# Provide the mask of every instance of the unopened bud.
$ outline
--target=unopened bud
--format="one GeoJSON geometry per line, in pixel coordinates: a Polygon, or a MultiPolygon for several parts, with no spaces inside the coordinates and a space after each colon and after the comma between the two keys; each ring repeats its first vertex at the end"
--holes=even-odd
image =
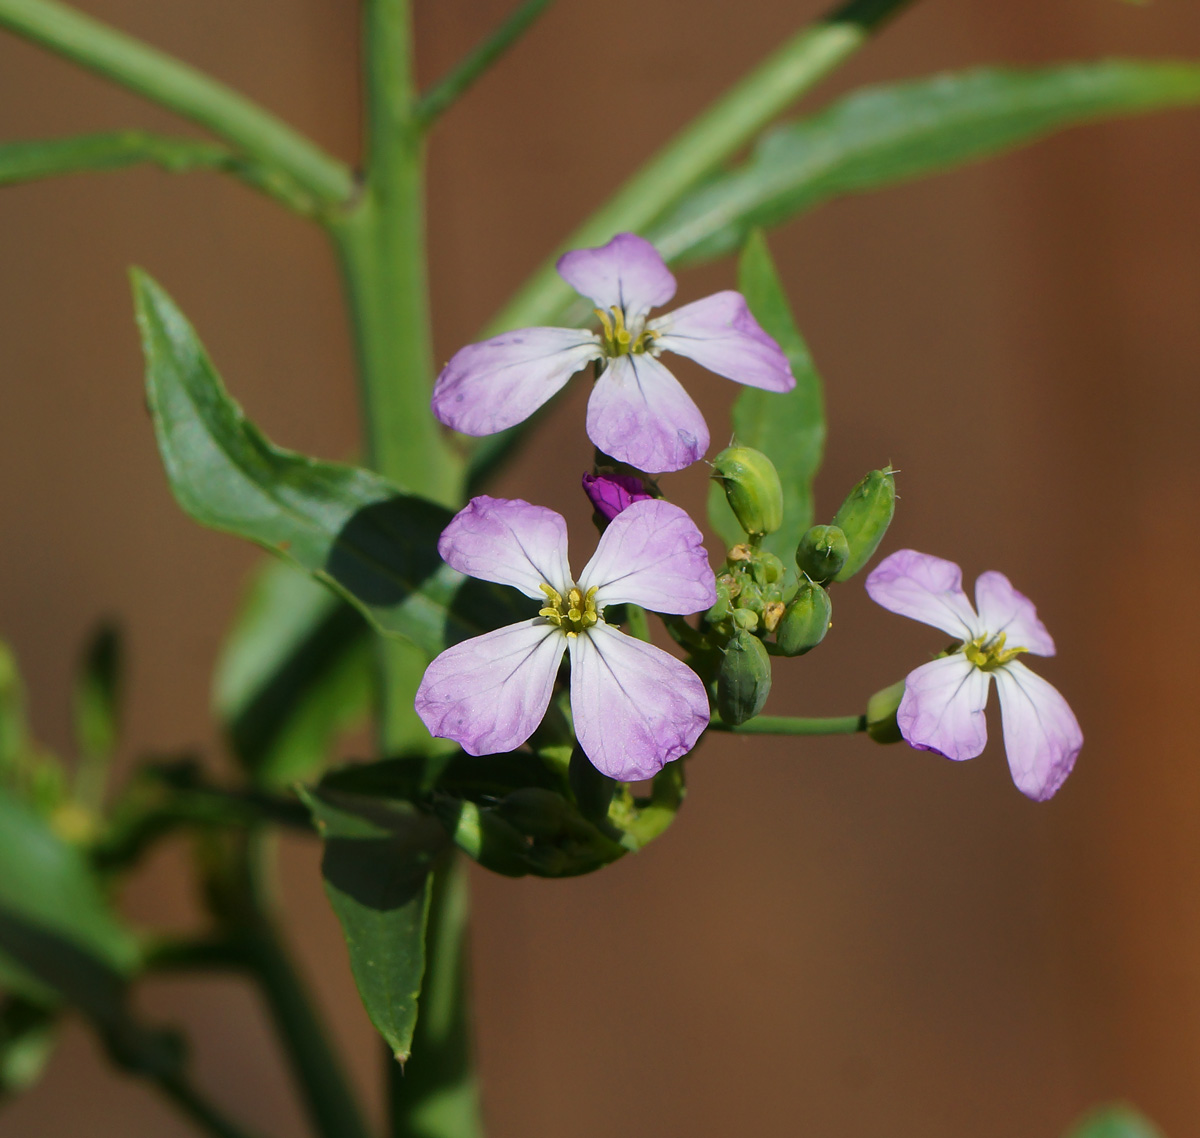
{"type": "Polygon", "coordinates": [[[759,622],[759,617],[757,613],[751,609],[745,608],[738,608],[733,611],[732,616],[735,625],[740,629],[752,632],[758,628],[759,622]]]}
{"type": "Polygon", "coordinates": [[[803,536],[796,551],[796,562],[801,572],[816,582],[823,583],[833,579],[843,568],[849,556],[849,544],[843,531],[836,525],[818,525],[810,528],[803,536]]]}
{"type": "Polygon", "coordinates": [[[709,624],[716,624],[728,617],[731,611],[731,591],[729,578],[722,576],[716,580],[716,602],[704,615],[703,620],[709,624]]]}
{"type": "Polygon", "coordinates": [[[806,579],[801,581],[796,594],[787,607],[776,629],[776,642],[781,652],[788,657],[802,655],[814,648],[824,639],[831,622],[831,602],[827,591],[820,585],[806,579]]]}
{"type": "Polygon", "coordinates": [[[727,447],[714,459],[712,477],[721,482],[728,502],[740,525],[747,534],[756,537],[771,533],[780,528],[783,518],[783,492],[779,476],[771,460],[760,451],[747,447],[727,447]]]}
{"type": "Polygon", "coordinates": [[[739,629],[727,643],[717,680],[717,708],[724,722],[733,726],[739,725],[759,714],[765,704],[771,685],[771,670],[769,657],[761,640],[750,632],[739,629]]]}
{"type": "Polygon", "coordinates": [[[894,476],[890,469],[871,471],[849,494],[833,519],[833,525],[841,529],[848,543],[848,555],[845,563],[832,579],[839,582],[847,580],[860,570],[875,552],[891,521],[894,512],[895,496],[894,476]]]}
{"type": "Polygon", "coordinates": [[[766,550],[759,550],[752,564],[752,574],[757,584],[765,587],[779,582],[784,574],[784,565],[780,558],[766,550]]]}
{"type": "Polygon", "coordinates": [[[762,589],[752,580],[744,580],[735,605],[740,609],[750,609],[761,617],[765,600],[762,589]]]}
{"type": "Polygon", "coordinates": [[[905,692],[906,681],[902,680],[875,693],[868,701],[866,714],[867,732],[870,738],[879,743],[884,744],[899,742],[903,738],[897,722],[897,712],[905,692]]]}

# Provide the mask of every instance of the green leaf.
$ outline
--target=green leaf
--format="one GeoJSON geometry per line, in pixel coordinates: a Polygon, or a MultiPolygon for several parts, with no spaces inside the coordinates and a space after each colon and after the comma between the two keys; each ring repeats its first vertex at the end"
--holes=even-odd
{"type": "Polygon", "coordinates": [[[358,611],[306,574],[284,561],[270,560],[259,567],[219,657],[214,677],[213,707],[224,726],[232,751],[259,786],[281,788],[322,768],[338,737],[365,721],[372,699],[373,665],[369,628],[358,611]]]}
{"type": "Polygon", "coordinates": [[[126,980],[136,971],[140,957],[136,939],[114,916],[81,849],[60,839],[45,821],[28,807],[5,794],[0,794],[0,987],[47,1007],[63,1001],[80,1006],[100,1023],[112,1026],[122,1023],[126,980]]]}
{"type": "Polygon", "coordinates": [[[341,924],[349,952],[352,972],[368,1015],[399,1061],[408,1058],[417,1016],[417,1004],[425,965],[424,940],[429,901],[429,873],[438,855],[449,847],[449,840],[441,824],[409,803],[385,801],[328,789],[301,791],[325,844],[322,869],[326,892],[341,924]]]}
{"type": "MultiPolygon", "coordinates": [[[[737,398],[731,415],[735,442],[761,450],[771,459],[779,473],[784,493],[784,519],[781,528],[764,539],[763,547],[778,555],[793,574],[795,550],[801,536],[813,524],[813,482],[822,459],[826,428],[821,379],[791,313],[790,305],[761,232],[753,232],[746,244],[739,263],[738,283],[756,320],[784,349],[797,382],[792,391],[783,394],[746,387],[737,398]]],[[[730,546],[745,539],[719,485],[714,482],[710,488],[709,513],[714,527],[730,546]]]]}
{"type": "Polygon", "coordinates": [[[646,233],[669,261],[694,261],[718,256],[740,246],[753,226],[770,227],[830,199],[922,177],[991,156],[1079,123],[1200,102],[1200,65],[1113,60],[1032,70],[981,69],[858,91],[812,117],[765,133],[748,161],[693,191],[646,233]]]}
{"type": "Polygon", "coordinates": [[[179,505],[200,524],[252,540],[305,570],[353,604],[383,633],[407,638],[432,657],[446,645],[531,614],[536,601],[521,607],[513,591],[465,579],[440,560],[435,543],[452,515],[442,507],[406,493],[382,477],[362,468],[320,461],[272,445],[246,417],[226,391],[189,323],[163,290],[146,275],[135,270],[133,284],[146,364],[148,401],[169,483],[179,505]]]}
{"type": "Polygon", "coordinates": [[[0,144],[0,186],[77,173],[113,171],[148,162],[172,173],[207,170],[229,173],[302,213],[312,213],[316,208],[316,199],[285,173],[248,159],[219,144],[157,135],[136,129],[47,140],[17,141],[0,144]]]}
{"type": "Polygon", "coordinates": [[[1067,1138],[1162,1138],[1161,1132],[1147,1119],[1131,1107],[1123,1104],[1102,1106],[1087,1115],[1068,1131],[1067,1138]]]}
{"type": "Polygon", "coordinates": [[[0,774],[6,782],[11,782],[28,747],[28,730],[25,707],[25,694],[16,657],[8,645],[0,640],[0,774]]]}

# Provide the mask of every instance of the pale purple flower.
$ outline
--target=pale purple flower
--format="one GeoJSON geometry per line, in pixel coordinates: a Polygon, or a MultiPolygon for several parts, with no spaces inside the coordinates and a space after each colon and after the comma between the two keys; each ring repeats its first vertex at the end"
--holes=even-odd
{"type": "Polygon", "coordinates": [[[901,550],[887,557],[868,577],[865,588],[872,599],[889,610],[938,628],[963,642],[957,649],[910,672],[896,718],[904,739],[915,748],[934,751],[956,761],[974,758],[985,748],[987,731],[984,712],[991,678],[995,679],[999,694],[1006,752],[1014,783],[1029,797],[1042,802],[1054,795],[1071,771],[1083,742],[1080,726],[1062,694],[1017,659],[1018,654],[1055,655],[1054,642],[1037,615],[1033,603],[1016,590],[1001,572],[985,572],[977,579],[974,608],[962,588],[962,570],[952,562],[910,550],[901,550]]]}
{"type": "Polygon", "coordinates": [[[592,360],[605,365],[593,389],[587,411],[587,435],[605,453],[642,471],[656,473],[680,470],[704,456],[710,436],[699,409],[658,357],[666,350],[690,357],[711,371],[740,383],[782,393],[796,385],[785,354],[752,316],[740,292],[722,291],[649,321],[649,311],[672,300],[677,282],[651,243],[631,233],[621,233],[604,246],[568,252],[556,265],[564,280],[594,304],[603,329],[600,334],[588,330],[538,327],[517,330],[460,349],[439,374],[432,397],[433,414],[446,425],[471,436],[491,435],[525,420],[592,360]]]}
{"type": "Polygon", "coordinates": [[[653,495],[647,493],[641,480],[633,476],[616,473],[596,475],[585,473],[582,477],[582,486],[596,513],[609,522],[634,502],[652,499],[653,495]]]}
{"type": "Polygon", "coordinates": [[[594,766],[621,781],[645,779],[690,750],[710,720],[705,685],[689,667],[662,650],[620,632],[604,620],[605,606],[630,602],[661,613],[687,615],[715,604],[715,581],[697,527],[680,507],[658,499],[634,503],[611,522],[576,582],[569,572],[565,519],[553,511],[526,501],[475,497],[444,530],[438,548],[444,560],[464,574],[513,587],[545,604],[538,616],[460,643],[441,653],[428,667],[415,698],[416,711],[432,735],[454,739],[471,755],[511,751],[529,739],[547,709],[563,653],[570,650],[571,702],[576,738],[594,766]]]}

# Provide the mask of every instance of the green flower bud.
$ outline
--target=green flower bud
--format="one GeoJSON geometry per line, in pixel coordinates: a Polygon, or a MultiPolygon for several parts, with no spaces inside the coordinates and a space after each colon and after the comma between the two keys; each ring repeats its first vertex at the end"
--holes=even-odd
{"type": "Polygon", "coordinates": [[[832,579],[842,570],[849,556],[849,544],[843,531],[836,525],[818,525],[810,528],[803,536],[796,551],[795,558],[800,571],[816,582],[824,583],[832,579]]]}
{"type": "Polygon", "coordinates": [[[756,630],[759,624],[759,617],[757,613],[751,609],[745,608],[740,608],[733,611],[732,616],[735,625],[739,628],[752,632],[756,630]]]}
{"type": "Polygon", "coordinates": [[[727,448],[718,454],[713,463],[712,477],[721,483],[730,506],[743,530],[749,535],[756,537],[771,533],[780,528],[783,518],[783,490],[778,474],[771,460],[763,453],[752,448],[735,446],[727,448]]]}
{"type": "Polygon", "coordinates": [[[784,574],[784,566],[780,558],[766,550],[762,550],[757,553],[752,565],[751,572],[756,583],[760,586],[772,585],[781,580],[784,574]]]}
{"type": "Polygon", "coordinates": [[[736,726],[756,716],[763,708],[771,688],[771,671],[769,657],[761,640],[750,632],[739,629],[723,649],[724,655],[718,675],[716,700],[717,708],[725,723],[736,726]]]}
{"type": "Polygon", "coordinates": [[[781,652],[787,656],[803,655],[819,644],[824,638],[831,623],[831,603],[829,595],[822,586],[806,579],[800,583],[796,594],[787,607],[776,629],[776,642],[781,652]]]}
{"type": "Polygon", "coordinates": [[[897,721],[897,711],[905,691],[905,681],[902,680],[872,695],[868,701],[866,714],[867,726],[867,733],[871,739],[882,744],[901,742],[902,736],[897,721]]]}
{"type": "Polygon", "coordinates": [[[861,569],[874,553],[886,531],[894,513],[895,494],[894,477],[890,469],[871,471],[849,494],[833,519],[833,525],[842,530],[848,544],[849,553],[845,563],[832,579],[838,582],[846,581],[861,569]]]}
{"type": "Polygon", "coordinates": [[[736,600],[736,608],[741,609],[749,609],[761,617],[764,604],[763,590],[752,580],[745,580],[736,600]]]}
{"type": "Polygon", "coordinates": [[[716,580],[716,593],[717,599],[714,605],[704,614],[703,619],[707,624],[717,624],[729,616],[732,608],[731,597],[730,580],[723,576],[716,580]]]}

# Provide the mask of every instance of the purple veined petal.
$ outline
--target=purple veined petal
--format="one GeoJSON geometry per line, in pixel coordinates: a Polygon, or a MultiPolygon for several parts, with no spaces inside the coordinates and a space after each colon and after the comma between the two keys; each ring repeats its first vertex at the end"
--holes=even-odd
{"type": "Polygon", "coordinates": [[[958,761],[974,758],[984,750],[987,738],[985,710],[989,685],[988,674],[973,666],[960,652],[923,665],[907,675],[905,693],[897,712],[897,723],[905,740],[914,748],[934,751],[950,759],[958,761]]]}
{"type": "Polygon", "coordinates": [[[552,328],[528,328],[507,333],[460,349],[445,366],[435,384],[431,404],[434,415],[444,424],[469,436],[492,435],[525,420],[562,388],[573,375],[603,354],[598,337],[587,330],[552,328]]]}
{"type": "Polygon", "coordinates": [[[545,582],[563,595],[571,588],[571,579],[567,555],[567,533],[565,520],[554,511],[519,499],[510,500],[479,496],[474,498],[449,523],[438,541],[438,553],[452,567],[469,576],[511,586],[536,599],[545,599],[540,586],[545,582]]]}
{"type": "Polygon", "coordinates": [[[985,631],[962,587],[962,570],[955,563],[905,548],[890,555],[868,575],[865,587],[871,599],[890,611],[933,626],[965,641],[980,635],[985,631]]]}
{"type": "Polygon", "coordinates": [[[628,636],[601,622],[588,631],[570,640],[572,713],[578,741],[596,769],[618,780],[638,780],[652,777],[667,763],[689,752],[709,722],[709,704],[703,683],[691,669],[662,650],[628,636]]]}
{"type": "Polygon", "coordinates": [[[631,233],[616,234],[605,246],[577,250],[566,253],[557,261],[557,270],[562,278],[578,292],[604,310],[616,306],[623,309],[627,325],[645,316],[650,309],[669,302],[675,294],[677,282],[650,241],[631,233]]]}
{"type": "Polygon", "coordinates": [[[596,475],[585,473],[582,477],[582,486],[596,513],[609,522],[634,502],[649,500],[654,496],[647,493],[642,480],[636,477],[617,473],[596,475]]]}
{"type": "Polygon", "coordinates": [[[608,604],[634,603],[656,612],[686,615],[704,610],[716,603],[715,580],[699,529],[683,509],[669,502],[651,499],[633,504],[613,519],[601,537],[595,553],[579,577],[580,589],[598,588],[594,601],[599,609],[608,604]]]}
{"type": "Polygon", "coordinates": [[[688,357],[717,374],[740,383],[776,392],[790,391],[796,383],[786,356],[776,341],[764,331],[750,312],[742,294],[728,290],[716,293],[649,322],[648,329],[659,333],[654,349],[673,352],[688,357]]]}
{"type": "Polygon", "coordinates": [[[644,353],[614,357],[595,384],[589,401],[586,422],[588,436],[605,454],[651,474],[681,470],[703,456],[709,444],[709,433],[700,410],[676,379],[658,360],[644,353]]]}
{"type": "Polygon", "coordinates": [[[538,617],[462,642],[441,653],[427,668],[415,698],[415,711],[433,736],[453,739],[473,756],[514,750],[529,738],[545,714],[567,638],[553,625],[538,617]]]}
{"type": "Polygon", "coordinates": [[[1038,656],[1054,656],[1056,651],[1053,639],[1037,616],[1035,604],[1013,587],[1005,575],[996,571],[987,571],[976,580],[975,599],[981,623],[991,637],[1006,632],[1006,648],[1023,647],[1038,656]]]}
{"type": "Polygon", "coordinates": [[[1001,708],[1005,748],[1014,783],[1025,795],[1037,801],[1046,801],[1057,791],[1070,773],[1083,743],[1082,731],[1071,709],[1062,695],[1048,682],[1017,660],[995,670],[1001,708]]]}

